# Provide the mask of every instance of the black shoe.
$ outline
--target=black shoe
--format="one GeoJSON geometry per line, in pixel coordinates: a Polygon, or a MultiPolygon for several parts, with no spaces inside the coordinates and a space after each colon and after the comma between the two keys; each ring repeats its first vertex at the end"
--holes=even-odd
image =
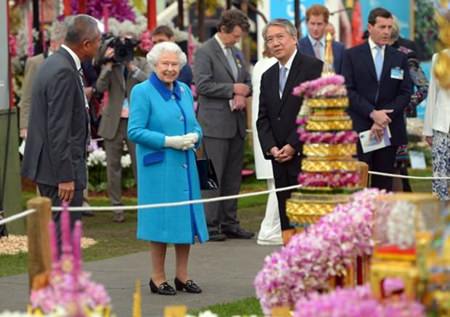
{"type": "Polygon", "coordinates": [[[225,241],[227,237],[223,234],[218,232],[210,232],[209,235],[209,241],[211,241],[216,242],[225,241]]]}
{"type": "Polygon", "coordinates": [[[159,286],[155,286],[157,285],[150,279],[149,286],[152,293],[156,293],[160,295],[176,295],[176,293],[175,289],[166,282],[161,283],[159,286]]]}
{"type": "Polygon", "coordinates": [[[174,280],[175,286],[177,291],[185,291],[188,293],[193,293],[198,294],[202,292],[201,288],[192,280],[187,280],[186,283],[181,282],[178,278],[175,278],[174,280]]]}
{"type": "Polygon", "coordinates": [[[234,229],[233,229],[225,231],[226,230],[223,230],[223,234],[225,234],[227,238],[233,239],[251,239],[254,235],[254,233],[247,231],[239,227],[234,229]]]}

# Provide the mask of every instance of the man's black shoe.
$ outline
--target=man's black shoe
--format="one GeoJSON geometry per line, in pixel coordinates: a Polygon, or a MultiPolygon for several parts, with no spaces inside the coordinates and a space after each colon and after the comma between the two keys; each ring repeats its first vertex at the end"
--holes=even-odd
{"type": "Polygon", "coordinates": [[[217,242],[224,241],[225,241],[227,237],[223,234],[218,232],[210,232],[209,235],[209,241],[217,242]]]}
{"type": "Polygon", "coordinates": [[[254,233],[247,231],[239,227],[234,229],[233,229],[225,231],[224,229],[223,234],[225,234],[227,238],[234,239],[251,239],[254,235],[254,233]]]}

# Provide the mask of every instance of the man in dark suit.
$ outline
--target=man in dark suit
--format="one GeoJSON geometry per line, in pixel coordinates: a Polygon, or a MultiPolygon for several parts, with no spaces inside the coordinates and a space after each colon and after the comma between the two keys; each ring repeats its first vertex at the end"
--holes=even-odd
{"type": "MultiPolygon", "coordinates": [[[[234,195],[239,193],[241,181],[241,170],[243,166],[244,150],[246,131],[246,111],[247,98],[250,94],[251,79],[246,69],[242,53],[234,46],[249,29],[248,19],[240,10],[225,10],[222,15],[218,24],[218,32],[195,51],[194,78],[198,95],[198,119],[202,127],[204,136],[204,147],[215,168],[219,183],[219,190],[202,193],[204,197],[234,195]]],[[[205,212],[211,241],[221,241],[227,238],[233,238],[250,239],[254,234],[241,229],[237,216],[237,200],[229,200],[221,202],[205,204],[205,212]]]]}
{"type": "MultiPolygon", "coordinates": [[[[95,19],[87,15],[78,15],[70,18],[67,22],[67,32],[64,43],[59,50],[47,58],[43,63],[35,77],[32,90],[32,104],[28,128],[28,134],[22,166],[22,175],[36,182],[42,196],[49,197],[52,201],[53,206],[60,206],[62,202],[66,202],[73,206],[81,206],[83,201],[83,190],[86,186],[86,151],[88,139],[88,127],[87,100],[83,91],[82,76],[80,72],[81,66],[81,60],[94,58],[100,44],[100,33],[95,19]]],[[[71,212],[71,223],[81,218],[81,212],[71,212]]],[[[61,213],[53,213],[53,218],[58,225],[61,213]]],[[[60,243],[60,232],[57,239],[60,243]]]]}
{"type": "MultiPolygon", "coordinates": [[[[404,110],[410,101],[411,91],[411,84],[406,55],[389,46],[393,22],[393,18],[390,12],[383,8],[376,8],[369,13],[368,26],[369,36],[368,41],[347,51],[344,58],[344,72],[350,103],[348,110],[353,122],[353,129],[359,132],[371,130],[371,136],[381,139],[386,132],[385,128],[389,127],[391,134],[391,145],[384,148],[363,154],[360,144],[358,146],[358,158],[369,165],[371,171],[394,173],[394,165],[396,152],[398,145],[407,144],[407,138],[404,114],[404,110]]],[[[373,175],[371,179],[371,186],[382,189],[392,190],[392,178],[373,175]]]]}
{"type": "MultiPolygon", "coordinates": [[[[257,126],[258,135],[264,156],[272,161],[276,188],[284,187],[297,184],[297,176],[300,171],[301,151],[301,146],[297,132],[296,118],[302,103],[302,98],[292,95],[293,88],[303,82],[318,78],[321,73],[323,63],[315,58],[300,53],[297,49],[297,33],[295,28],[288,20],[276,19],[266,25],[263,34],[267,46],[278,62],[264,73],[261,80],[261,88],[257,126]]],[[[286,200],[290,197],[291,191],[277,192],[283,241],[287,243],[294,231],[290,224],[286,214],[286,200]]]]}
{"type": "MultiPolygon", "coordinates": [[[[308,31],[308,35],[301,39],[298,44],[300,53],[315,57],[323,61],[324,60],[326,37],[326,30],[329,18],[329,11],[325,6],[319,5],[313,5],[306,11],[306,18],[308,31]]],[[[333,40],[332,44],[332,48],[334,59],[333,65],[334,69],[337,74],[342,74],[342,65],[345,48],[343,44],[333,40]]]]}

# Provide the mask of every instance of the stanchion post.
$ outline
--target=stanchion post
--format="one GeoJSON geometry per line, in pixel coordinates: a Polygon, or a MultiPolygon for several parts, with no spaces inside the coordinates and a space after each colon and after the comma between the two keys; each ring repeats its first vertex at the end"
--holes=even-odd
{"type": "Polygon", "coordinates": [[[360,180],[359,185],[364,188],[367,187],[368,187],[368,164],[364,162],[360,161],[358,161],[358,164],[360,176],[360,180]]]}
{"type": "Polygon", "coordinates": [[[51,219],[51,202],[49,198],[42,197],[31,198],[27,203],[27,209],[36,209],[36,212],[29,215],[27,219],[28,255],[29,287],[32,288],[34,277],[43,273],[50,272],[51,266],[51,256],[49,234],[48,229],[48,225],[51,219]]]}

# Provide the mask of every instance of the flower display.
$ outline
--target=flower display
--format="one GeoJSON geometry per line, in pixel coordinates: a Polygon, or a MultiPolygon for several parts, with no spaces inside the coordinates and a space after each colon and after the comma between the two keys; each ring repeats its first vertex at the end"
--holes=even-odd
{"type": "Polygon", "coordinates": [[[360,180],[360,174],[357,172],[348,172],[344,171],[340,172],[326,173],[316,173],[312,172],[300,173],[298,177],[298,183],[304,186],[313,187],[327,187],[327,186],[332,188],[337,187],[354,187],[358,185],[360,180]]]}
{"type": "Polygon", "coordinates": [[[365,285],[351,289],[338,289],[330,293],[321,295],[316,293],[311,294],[307,297],[300,299],[296,304],[294,317],[309,317],[313,316],[328,317],[389,317],[394,316],[425,317],[424,308],[419,303],[400,298],[397,300],[393,300],[382,303],[376,300],[372,295],[368,285],[365,285]]]}
{"type": "Polygon", "coordinates": [[[269,313],[274,306],[288,306],[293,307],[297,301],[313,291],[326,290],[328,286],[328,278],[341,275],[352,262],[355,256],[371,255],[373,246],[372,235],[372,214],[375,207],[374,200],[381,192],[376,189],[366,189],[352,195],[350,203],[337,205],[333,212],[323,217],[316,223],[307,228],[304,232],[294,236],[287,245],[280,250],[265,258],[263,268],[257,275],[254,282],[257,296],[265,313],[269,313]]]}
{"type": "MultiPolygon", "coordinates": [[[[297,131],[299,135],[300,141],[305,144],[317,143],[334,144],[352,144],[356,142],[358,138],[357,132],[353,131],[349,131],[327,132],[311,132],[307,131],[301,126],[297,131]]],[[[296,122],[304,122],[299,120],[296,122]]]]}
{"type": "Polygon", "coordinates": [[[322,77],[315,80],[305,82],[298,86],[293,89],[293,94],[297,96],[303,96],[308,98],[315,97],[313,98],[324,97],[328,97],[345,96],[347,92],[344,85],[345,80],[343,76],[339,75],[331,75],[322,77]]]}

